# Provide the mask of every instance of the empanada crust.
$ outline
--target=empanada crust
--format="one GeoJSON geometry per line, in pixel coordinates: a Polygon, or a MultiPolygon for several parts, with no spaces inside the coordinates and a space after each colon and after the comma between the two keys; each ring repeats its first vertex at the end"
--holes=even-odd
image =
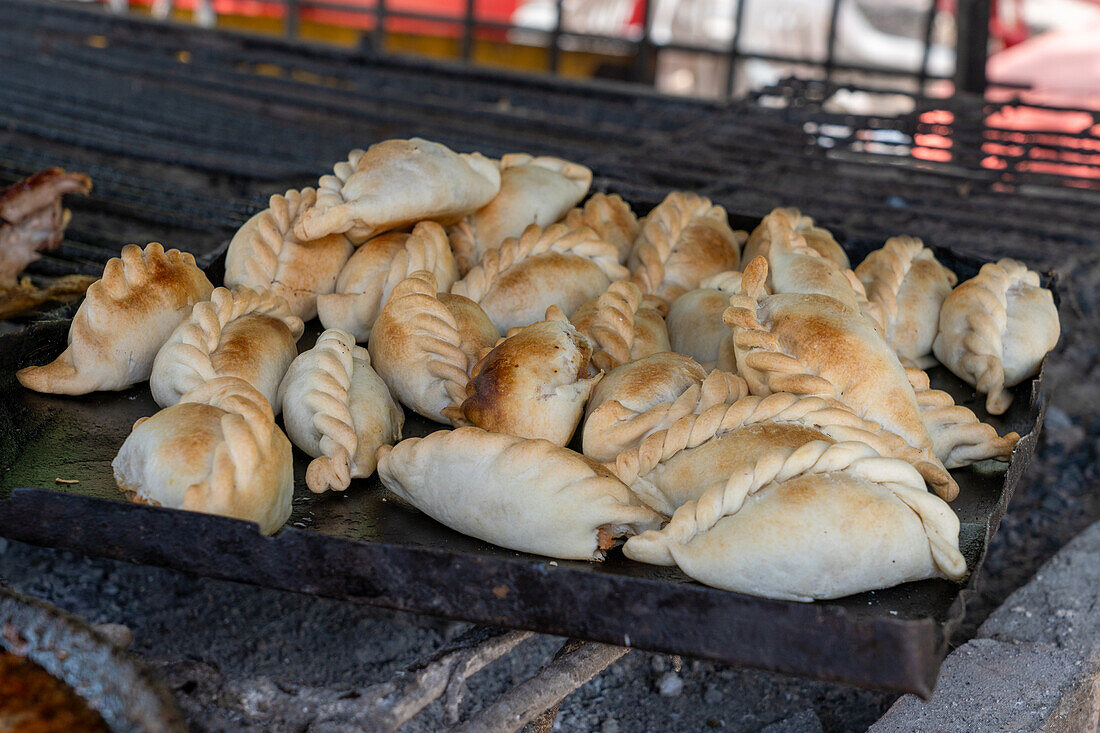
{"type": "Polygon", "coordinates": [[[20,369],[16,375],[22,386],[41,392],[76,395],[101,390],[121,390],[148,379],[157,353],[169,338],[176,327],[189,316],[193,305],[209,297],[213,287],[203,272],[196,267],[193,256],[173,249],[166,252],[159,243],[149,243],[144,250],[136,245],[125,245],[119,258],[109,259],[100,280],[91,285],[70,326],[67,349],[50,364],[20,369]]]}
{"type": "Polygon", "coordinates": [[[643,296],[639,288],[629,281],[616,281],[599,297],[589,301],[575,311],[570,319],[576,328],[587,337],[594,349],[592,360],[597,369],[609,371],[622,364],[657,353],[670,350],[668,331],[660,310],[664,305],[661,301],[643,296]]]}

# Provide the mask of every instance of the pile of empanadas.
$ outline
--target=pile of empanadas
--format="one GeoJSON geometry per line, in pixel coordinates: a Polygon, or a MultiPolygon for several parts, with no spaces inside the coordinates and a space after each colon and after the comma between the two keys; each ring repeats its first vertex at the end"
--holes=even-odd
{"type": "Polygon", "coordinates": [[[1019,435],[1002,435],[930,383],[924,370],[939,361],[985,396],[991,415],[1007,410],[1014,386],[1034,375],[1059,338],[1058,315],[1050,291],[1021,263],[1002,259],[963,284],[917,238],[896,236],[854,268],[832,235],[795,209],[776,209],[751,233],[732,231],[725,210],[693,192],[674,192],[642,219],[618,195],[588,194],[593,173],[578,163],[517,153],[497,161],[416,139],[387,141],[352,153],[312,187],[277,195],[232,238],[224,287],[214,287],[185,252],[129,245],[107,267],[74,317],[67,349],[51,364],[22,369],[18,380],[37,391],[72,394],[123,389],[147,379],[161,411],[137,422],[113,464],[118,486],[136,501],[252,520],[270,534],[289,518],[293,486],[291,442],[310,458],[305,481],[312,492],[341,491],[376,471],[385,487],[446,526],[502,547],[564,559],[597,560],[623,539],[626,558],[679,569],[710,586],[775,598],[813,601],[937,576],[959,581],[968,570],[959,548],[959,520],[948,504],[960,490],[950,470],[986,460],[1008,461],[1019,435]],[[403,407],[449,428],[402,441],[403,407]],[[298,353],[304,322],[318,316],[324,329],[313,347],[298,353]]]}

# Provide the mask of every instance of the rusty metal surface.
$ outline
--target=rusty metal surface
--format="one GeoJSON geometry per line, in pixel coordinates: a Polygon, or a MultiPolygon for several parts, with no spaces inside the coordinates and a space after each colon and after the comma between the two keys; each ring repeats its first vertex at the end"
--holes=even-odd
{"type": "MultiPolygon", "coordinates": [[[[21,389],[13,377],[17,367],[49,361],[64,348],[69,320],[58,318],[0,339],[0,535],[26,542],[177,569],[198,574],[411,611],[673,653],[882,689],[930,695],[952,628],[960,624],[976,570],[1035,446],[1045,406],[1038,379],[1016,389],[1019,396],[1007,414],[991,419],[971,389],[941,367],[931,371],[932,382],[1003,431],[1015,430],[1023,436],[1010,464],[987,464],[953,471],[962,491],[953,505],[961,520],[960,545],[971,572],[965,587],[943,580],[928,580],[832,601],[805,604],[756,598],[705,587],[674,569],[631,563],[616,549],[602,564],[550,560],[505,550],[454,532],[387,495],[376,478],[356,481],[348,492],[313,495],[303,484],[307,457],[296,451],[296,491],[292,519],[276,537],[263,538],[251,523],[123,502],[109,466],[136,419],[157,411],[146,384],[121,392],[72,397],[44,395],[21,389]],[[79,479],[76,485],[57,485],[57,479],[79,479]]],[[[964,279],[975,273],[979,262],[940,249],[938,255],[964,279]]],[[[424,435],[442,427],[409,413],[405,436],[424,435]]],[[[298,346],[307,349],[318,332],[314,326],[298,346]]]]}
{"type": "Polygon", "coordinates": [[[183,733],[186,729],[183,719],[170,694],[157,679],[131,657],[81,620],[46,603],[0,588],[0,649],[28,658],[68,685],[101,715],[112,731],[119,733],[183,733]]]}

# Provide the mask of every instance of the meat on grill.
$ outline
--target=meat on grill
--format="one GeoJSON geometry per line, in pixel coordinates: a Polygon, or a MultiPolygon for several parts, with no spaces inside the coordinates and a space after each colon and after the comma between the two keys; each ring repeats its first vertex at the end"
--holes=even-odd
{"type": "Polygon", "coordinates": [[[62,241],[65,228],[71,217],[70,212],[62,208],[61,195],[68,193],[87,194],[91,188],[91,181],[85,174],[69,173],[59,168],[51,168],[39,172],[0,191],[0,288],[13,288],[26,266],[39,258],[40,252],[57,248],[62,241]]]}

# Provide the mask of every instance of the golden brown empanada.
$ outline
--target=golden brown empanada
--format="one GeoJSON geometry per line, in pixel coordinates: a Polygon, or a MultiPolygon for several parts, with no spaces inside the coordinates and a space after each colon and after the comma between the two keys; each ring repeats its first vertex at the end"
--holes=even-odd
{"type": "Polygon", "coordinates": [[[589,401],[582,434],[582,450],[586,456],[599,461],[612,461],[622,452],[634,447],[650,434],[667,428],[684,416],[702,412],[714,405],[734,402],[748,395],[747,383],[736,375],[718,371],[707,372],[698,363],[686,356],[673,352],[662,352],[621,366],[605,375],[596,386],[589,401]]]}
{"type": "Polygon", "coordinates": [[[240,378],[258,390],[278,413],[279,404],[276,398],[279,384],[297,354],[296,343],[305,329],[302,320],[290,314],[289,307],[284,299],[266,290],[257,291],[246,288],[228,289],[220,287],[213,290],[209,301],[196,304],[189,317],[175,329],[155,358],[150,379],[150,388],[156,403],[165,408],[178,402],[183,394],[214,378],[230,376],[240,378]]]}
{"type": "Polygon", "coordinates": [[[595,232],[588,228],[572,229],[563,224],[554,224],[544,230],[531,224],[519,239],[508,239],[498,248],[489,250],[478,265],[452,287],[451,292],[469,298],[478,303],[503,334],[513,327],[525,326],[540,320],[551,305],[556,305],[569,315],[585,303],[606,291],[612,281],[627,278],[630,273],[619,264],[614,246],[599,239],[595,232]]]}
{"type": "Polygon", "coordinates": [[[619,260],[621,264],[626,262],[640,231],[640,225],[637,217],[629,206],[619,195],[596,193],[590,197],[583,207],[571,210],[566,216],[564,222],[570,229],[588,227],[595,231],[599,238],[614,245],[619,253],[619,260]]]}
{"type": "Polygon", "coordinates": [[[666,306],[659,299],[643,295],[638,287],[628,280],[613,282],[606,292],[595,299],[587,302],[574,312],[570,319],[573,324],[589,341],[593,348],[592,362],[597,369],[608,371],[624,363],[670,349],[668,332],[660,310],[666,306]]]}
{"type": "Polygon", "coordinates": [[[986,395],[986,409],[993,415],[1004,414],[1014,398],[1007,389],[1038,373],[1043,357],[1057,345],[1060,334],[1059,316],[1050,291],[1040,286],[1039,275],[1018,261],[1007,258],[983,265],[977,276],[961,284],[946,297],[940,313],[939,332],[933,344],[934,355],[956,375],[986,395]]]}
{"type": "Polygon", "coordinates": [[[948,469],[964,467],[986,459],[1008,462],[1020,436],[1012,431],[1001,438],[991,425],[981,422],[972,410],[964,406],[957,405],[950,394],[931,388],[928,374],[920,370],[911,368],[906,370],[920,409],[921,419],[933,440],[934,452],[948,469]]]}
{"type": "Polygon", "coordinates": [[[884,430],[876,423],[860,418],[848,407],[834,399],[785,393],[774,393],[766,397],[751,395],[732,400],[714,401],[681,416],[618,454],[609,466],[643,501],[656,510],[668,515],[687,502],[696,500],[712,485],[725,483],[730,476],[751,468],[762,455],[776,447],[796,448],[810,441],[844,442],[857,441],[869,444],[879,455],[911,461],[920,456],[901,437],[884,430]]]}
{"type": "Polygon", "coordinates": [[[546,314],[547,320],[514,330],[475,365],[466,389],[467,397],[461,406],[461,415],[469,423],[486,430],[532,439],[541,438],[562,446],[568,443],[580,422],[586,402],[600,376],[591,365],[592,347],[584,336],[566,320],[559,310],[552,307],[546,314]]]}
{"type": "Polygon", "coordinates": [[[771,242],[769,227],[766,222],[772,217],[784,217],[794,230],[802,236],[810,247],[835,264],[841,270],[851,269],[848,256],[829,231],[821,227],[815,226],[813,218],[803,215],[797,208],[775,208],[749,236],[742,253],[742,261],[747,263],[759,256],[767,257],[771,242]]]}
{"type": "Polygon", "coordinates": [[[328,490],[344,491],[352,479],[370,476],[376,468],[375,451],[381,444],[391,445],[400,439],[405,414],[392,398],[386,385],[371,367],[368,350],[355,345],[354,336],[338,329],[330,329],[320,334],[314,347],[298,356],[291,365],[281,383],[277,399],[283,410],[283,419],[288,435],[295,444],[313,458],[306,471],[306,482],[311,491],[318,494],[328,490]]]}
{"type": "Polygon", "coordinates": [[[968,569],[958,547],[960,520],[945,502],[926,491],[923,478],[905,461],[881,457],[866,443],[813,441],[795,449],[783,447],[770,450],[750,467],[709,488],[698,501],[681,506],[662,530],[645,532],[629,539],[623,549],[628,558],[651,564],[677,566],[695,580],[715,587],[772,598],[805,601],[839,597],[916,580],[939,577],[960,581],[968,569]]]}
{"type": "Polygon", "coordinates": [[[726,211],[720,206],[713,205],[710,200],[690,192],[672,192],[645,219],[629,259],[629,266],[633,273],[633,280],[645,293],[655,295],[670,303],[685,292],[697,288],[703,279],[717,273],[737,268],[740,261],[740,248],[747,236],[744,232],[735,232],[730,228],[726,211]]]}
{"type": "Polygon", "coordinates": [[[776,391],[819,395],[837,398],[863,418],[879,423],[887,430],[897,434],[921,454],[914,464],[939,495],[949,500],[957,496],[958,486],[933,451],[933,442],[921,420],[915,394],[899,361],[869,319],[828,296],[813,294],[763,294],[768,263],[761,257],[751,262],[744,272],[741,294],[732,296],[723,320],[731,328],[739,373],[746,379],[753,394],[766,395],[776,391]]]}
{"type": "Polygon", "coordinates": [[[327,328],[339,328],[350,333],[361,343],[367,342],[375,320],[396,285],[416,271],[425,270],[433,273],[437,286],[445,293],[459,276],[444,229],[434,222],[426,221],[416,225],[411,234],[387,233],[371,239],[356,250],[340,272],[334,293],[318,296],[318,309],[321,322],[327,328]]]}
{"type": "Polygon", "coordinates": [[[462,296],[436,292],[435,276],[425,271],[416,272],[396,286],[376,322],[368,344],[372,365],[396,397],[405,405],[429,419],[450,424],[447,408],[455,408],[465,400],[469,372],[482,353],[492,347],[499,337],[496,327],[477,304],[462,296]]]}
{"type": "Polygon", "coordinates": [[[228,287],[243,286],[255,289],[266,289],[286,299],[292,313],[305,321],[313,319],[317,314],[317,296],[334,292],[338,275],[355,248],[344,234],[332,234],[313,241],[301,242],[291,231],[299,213],[315,204],[316,192],[312,187],[271,196],[268,208],[256,214],[241,227],[230,242],[226,257],[224,284],[228,287]]]}
{"type": "Polygon", "coordinates": [[[346,233],[353,243],[360,243],[375,235],[426,220],[449,225],[485,206],[500,190],[500,174],[497,163],[478,154],[457,154],[443,145],[418,138],[406,140],[388,140],[373,145],[367,150],[352,150],[347,161],[336,164],[333,175],[323,176],[319,181],[316,205],[301,214],[294,226],[294,234],[304,241],[311,241],[333,233],[346,233]]]}
{"type": "Polygon", "coordinates": [[[543,440],[531,440],[465,427],[450,431],[440,431],[423,438],[412,438],[379,450],[378,474],[385,487],[449,528],[509,549],[565,559],[602,560],[613,539],[659,525],[659,516],[639,503],[625,486],[602,466],[576,453],[543,440]]]}
{"type": "Polygon", "coordinates": [[[209,297],[213,287],[203,272],[196,267],[193,256],[173,249],[166,252],[159,243],[150,243],[143,250],[136,245],[125,245],[119,258],[109,260],[99,281],[92,284],[73,318],[65,351],[49,364],[20,369],[16,376],[23,386],[41,392],[77,395],[99,390],[121,390],[148,379],[157,353],[178,325],[188,317],[194,304],[209,297]]]}
{"type": "MultiPolygon", "coordinates": [[[[715,288],[700,288],[686,292],[673,302],[666,319],[671,349],[676,352],[687,355],[698,361],[706,369],[719,369],[730,372],[736,372],[736,362],[732,341],[732,333],[722,320],[723,314],[729,304],[729,293],[715,288]]],[[[738,288],[741,281],[737,278],[738,288]]]]}
{"type": "Polygon", "coordinates": [[[927,368],[937,363],[931,354],[933,342],[939,330],[939,314],[943,302],[957,281],[956,275],[937,261],[933,252],[915,237],[902,236],[889,239],[882,248],[873,252],[856,268],[855,273],[865,287],[868,299],[873,307],[870,312],[878,318],[887,342],[896,352],[902,365],[908,367],[927,368]]]}
{"type": "Polygon", "coordinates": [[[136,502],[225,516],[258,523],[262,534],[274,534],[290,517],[293,491],[293,464],[291,444],[275,423],[272,410],[265,397],[240,378],[222,377],[206,381],[182,396],[177,404],[137,421],[112,464],[115,479],[120,489],[136,502]]]}
{"type": "Polygon", "coordinates": [[[587,194],[592,178],[592,171],[584,166],[554,157],[535,157],[525,154],[509,154],[500,160],[500,190],[488,204],[464,219],[449,231],[451,243],[460,272],[464,274],[480,261],[485,252],[500,245],[505,239],[520,237],[528,225],[548,226],[558,221],[587,194]]]}

